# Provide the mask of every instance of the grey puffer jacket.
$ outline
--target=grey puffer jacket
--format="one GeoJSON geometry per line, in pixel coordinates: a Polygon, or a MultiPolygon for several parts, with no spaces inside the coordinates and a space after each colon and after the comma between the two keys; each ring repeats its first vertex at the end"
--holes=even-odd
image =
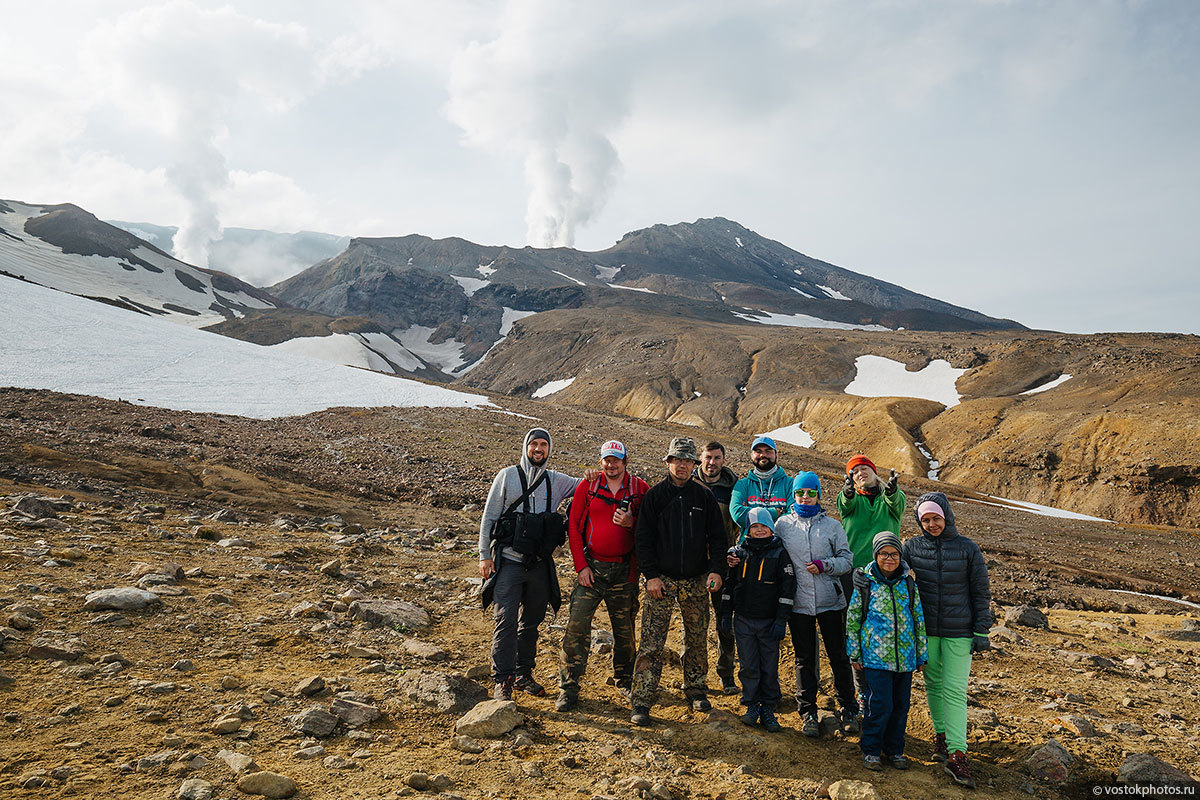
{"type": "Polygon", "coordinates": [[[979,546],[972,540],[958,533],[948,499],[942,492],[924,493],[913,506],[914,510],[927,500],[935,502],[942,508],[946,526],[940,535],[932,536],[925,532],[905,542],[902,548],[902,557],[914,570],[924,612],[927,636],[947,638],[968,638],[987,635],[992,624],[991,599],[987,567],[979,546]]]}
{"type": "Polygon", "coordinates": [[[775,523],[775,536],[782,541],[795,567],[796,584],[793,613],[812,615],[845,608],[847,602],[838,576],[848,573],[852,568],[853,554],[849,547],[845,531],[839,521],[829,518],[823,510],[813,517],[801,517],[794,513],[788,513],[780,517],[775,523]],[[814,576],[806,570],[806,565],[817,559],[822,561],[826,571],[814,576]]]}

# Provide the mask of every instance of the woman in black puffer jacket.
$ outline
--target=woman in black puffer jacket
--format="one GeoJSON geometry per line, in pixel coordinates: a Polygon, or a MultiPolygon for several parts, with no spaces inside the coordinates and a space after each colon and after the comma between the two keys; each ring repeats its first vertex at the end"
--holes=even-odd
{"type": "Polygon", "coordinates": [[[907,541],[902,547],[902,557],[914,570],[923,606],[930,658],[925,671],[926,696],[936,735],[934,759],[946,762],[946,771],[960,784],[974,788],[966,759],[966,723],[967,689],[972,653],[989,648],[988,633],[992,623],[988,574],[982,551],[974,541],[958,533],[949,501],[942,492],[922,494],[913,510],[923,533],[907,541]]]}

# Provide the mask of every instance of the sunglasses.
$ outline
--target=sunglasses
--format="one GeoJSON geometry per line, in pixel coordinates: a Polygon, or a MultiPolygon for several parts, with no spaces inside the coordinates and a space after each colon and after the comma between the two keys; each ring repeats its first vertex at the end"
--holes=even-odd
{"type": "Polygon", "coordinates": [[[800,489],[795,492],[796,496],[803,497],[819,497],[819,490],[815,489],[800,489]]]}

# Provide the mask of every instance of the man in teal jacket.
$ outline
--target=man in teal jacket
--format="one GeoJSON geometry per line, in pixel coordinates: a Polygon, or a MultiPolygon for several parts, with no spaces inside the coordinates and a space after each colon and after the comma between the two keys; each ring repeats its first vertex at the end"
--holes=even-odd
{"type": "Polygon", "coordinates": [[[761,434],[752,443],[751,461],[752,466],[747,476],[739,480],[733,487],[729,506],[732,519],[740,532],[739,541],[746,538],[749,525],[749,512],[751,508],[764,507],[770,511],[773,521],[785,512],[791,500],[790,494],[791,480],[777,463],[777,449],[774,440],[761,434]]]}

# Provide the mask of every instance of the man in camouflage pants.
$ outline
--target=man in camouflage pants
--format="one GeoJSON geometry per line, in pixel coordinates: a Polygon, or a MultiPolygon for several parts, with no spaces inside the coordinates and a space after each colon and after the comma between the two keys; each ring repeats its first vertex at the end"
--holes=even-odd
{"type": "Polygon", "coordinates": [[[629,691],[635,656],[634,619],[637,607],[637,579],[633,530],[642,500],[648,489],[646,482],[627,472],[625,447],[620,441],[610,441],[601,446],[601,477],[581,482],[574,493],[569,519],[569,542],[578,580],[571,594],[569,617],[560,655],[558,712],[570,711],[577,704],[581,678],[586,668],[591,642],[592,619],[602,599],[607,607],[614,639],[613,660],[613,682],[624,691],[629,691]]]}
{"type": "Polygon", "coordinates": [[[684,629],[683,655],[684,692],[693,711],[708,711],[712,707],[707,698],[707,630],[709,618],[709,594],[721,589],[725,566],[725,531],[719,507],[711,492],[690,478],[699,458],[694,440],[683,437],[672,440],[667,456],[668,476],[646,493],[634,532],[639,571],[645,576],[640,649],[634,667],[631,722],[642,726],[651,724],[650,713],[664,666],[665,644],[674,606],[679,606],[684,629]]]}

